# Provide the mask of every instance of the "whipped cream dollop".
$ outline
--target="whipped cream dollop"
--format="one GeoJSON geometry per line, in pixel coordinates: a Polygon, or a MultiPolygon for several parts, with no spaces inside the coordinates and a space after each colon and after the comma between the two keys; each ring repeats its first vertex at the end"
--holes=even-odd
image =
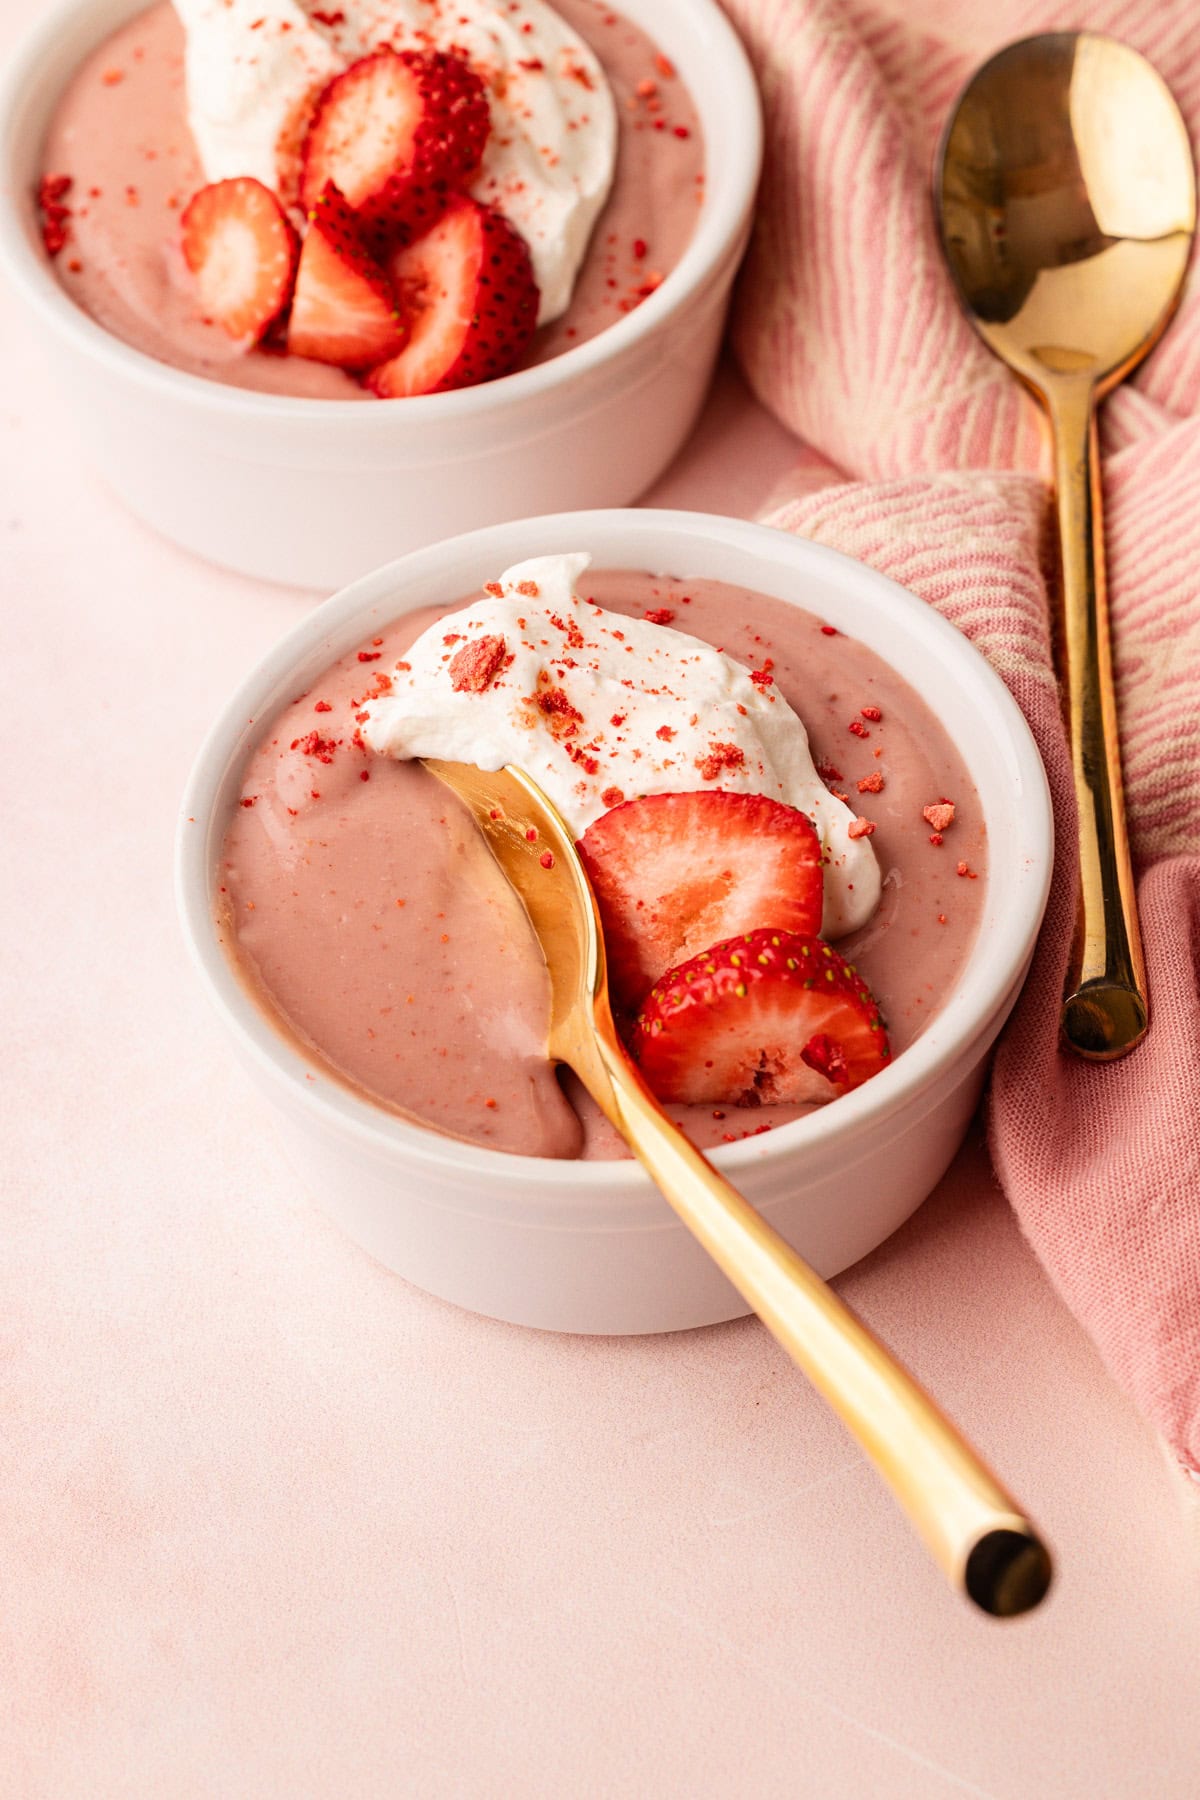
{"type": "Polygon", "coordinates": [[[578,597],[576,587],[592,558],[580,553],[536,558],[510,568],[476,603],[441,619],[418,638],[389,676],[389,691],[364,703],[363,736],[371,750],[401,759],[435,756],[494,771],[510,763],[524,769],[546,792],[578,839],[595,819],[622,800],[663,792],[714,789],[768,795],[809,815],[826,854],[823,935],[837,938],[864,924],[879,903],[880,869],[867,838],[848,835],[856,816],[828,790],[814,768],[804,724],[772,683],[709,644],[669,626],[608,611],[578,597]]]}
{"type": "Polygon", "coordinates": [[[527,241],[540,294],[539,324],[549,322],[566,310],[591,231],[611,186],[616,161],[617,125],[614,101],[599,62],[584,41],[542,0],[337,0],[317,7],[304,0],[172,0],[187,35],[185,66],[189,125],[208,181],[251,175],[293,202],[297,189],[300,148],[316,96],[331,78],[376,48],[453,50],[469,60],[488,87],[492,129],[472,195],[499,209],[527,241]]]}

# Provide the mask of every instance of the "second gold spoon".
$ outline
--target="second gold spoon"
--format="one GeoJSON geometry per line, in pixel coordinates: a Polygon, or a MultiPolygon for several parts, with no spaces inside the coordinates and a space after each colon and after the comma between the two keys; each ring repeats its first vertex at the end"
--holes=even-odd
{"type": "Polygon", "coordinates": [[[1053,425],[1062,579],[1062,673],[1078,815],[1080,877],[1075,940],[1064,988],[1061,1022],[1066,1043],[1086,1059],[1110,1060],[1129,1052],[1147,1031],[1148,1003],[1125,816],[1107,607],[1096,414],[1097,403],[1154,347],[1178,301],[1196,222],[1195,177],[1187,130],[1166,84],[1141,54],[1107,35],[1061,32],[1032,37],[1008,46],[980,69],[958,101],[944,136],[935,196],[942,242],[965,308],[981,336],[1042,401],[1053,425]]]}
{"type": "Polygon", "coordinates": [[[572,1068],[690,1230],[854,1435],[899,1500],[951,1582],[987,1613],[1008,1617],[1036,1607],[1048,1589],[1052,1569],[1047,1551],[1022,1512],[925,1392],[827,1285],[664,1114],[624,1051],[610,1011],[603,941],[593,894],[567,827],[535,782],[514,767],[489,774],[466,764],[426,760],[425,766],[465,802],[529,917],[547,963],[552,997],[547,1055],[572,1068]]]}

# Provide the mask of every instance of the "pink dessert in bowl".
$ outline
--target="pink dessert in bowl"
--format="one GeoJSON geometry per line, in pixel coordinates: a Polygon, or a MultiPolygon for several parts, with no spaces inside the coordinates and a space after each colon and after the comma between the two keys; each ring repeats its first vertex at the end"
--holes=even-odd
{"type": "Polygon", "coordinates": [[[771,531],[688,515],[596,513],[493,529],[396,565],[328,604],[238,696],[200,762],[181,831],[181,894],[188,933],[220,1006],[284,1114],[293,1154],[322,1200],[376,1255],[432,1290],[496,1315],[573,1330],[657,1330],[732,1316],[743,1308],[685,1235],[576,1090],[561,1086],[544,1060],[545,976],[522,914],[458,805],[408,758],[419,753],[523,761],[593,850],[607,934],[628,927],[649,959],[624,996],[635,1052],[657,1085],[633,1020],[671,1012],[670,981],[657,974],[680,918],[719,939],[727,922],[757,952],[753,980],[726,982],[716,1042],[753,1038],[728,1013],[744,985],[756,1004],[779,971],[759,972],[760,930],[836,969],[836,1007],[814,1016],[813,983],[786,975],[790,1047],[748,1091],[743,1063],[727,1095],[693,1087],[706,1040],[688,1025],[690,1065],[669,1109],[826,1274],[857,1258],[909,1214],[946,1166],[979,1095],[989,1044],[1017,994],[1044,902],[1051,844],[1044,781],[1020,714],[968,644],[927,609],[858,565],[771,531]],[[718,896],[685,891],[723,832],[735,878],[718,896]],[[639,837],[629,820],[657,794],[687,806],[681,835],[659,816],[639,837]],[[763,806],[783,821],[780,857],[764,847],[763,806]],[[571,612],[553,574],[569,564],[581,596],[571,612]],[[671,901],[648,931],[642,914],[665,883],[671,901]],[[800,703],[823,781],[788,702],[800,703]],[[817,890],[802,839],[819,839],[817,890]],[[570,554],[584,543],[595,560],[585,575],[570,554]],[[469,598],[506,569],[499,595],[469,598]],[[865,980],[887,1015],[883,1038],[865,980]],[[431,708],[429,674],[445,677],[431,708]]]}
{"type": "Polygon", "coordinates": [[[45,141],[40,192],[44,242],[65,291],[97,322],[137,349],[199,376],[263,392],[346,400],[438,390],[548,360],[620,320],[652,294],[684,254],[705,190],[703,129],[683,81],[647,32],[597,0],[561,0],[551,13],[536,0],[514,14],[477,0],[469,7],[355,0],[345,9],[301,7],[288,0],[180,0],[177,9],[162,0],[108,37],[82,62],[59,101],[45,141]],[[430,354],[429,340],[447,333],[428,294],[471,311],[478,292],[457,295],[454,274],[470,249],[465,228],[440,221],[483,208],[519,268],[526,290],[501,299],[508,340],[498,358],[496,333],[457,370],[430,354]],[[303,259],[277,281],[278,241],[286,221],[305,236],[328,178],[345,194],[341,229],[375,269],[378,304],[372,307],[353,264],[319,278],[303,259]],[[403,333],[422,338],[420,367],[371,377],[404,349],[403,333]],[[326,328],[297,331],[295,318],[318,305],[326,328]],[[243,107],[211,91],[246,84],[243,107]],[[499,13],[506,31],[493,42],[485,21],[499,13]],[[196,195],[208,200],[202,231],[193,221],[196,195]],[[252,181],[254,212],[237,189],[252,181]],[[275,218],[258,219],[273,197],[275,218]]]}
{"type": "MultiPolygon", "coordinates": [[[[504,78],[470,42],[460,60],[487,89],[488,132],[478,168],[435,169],[412,146],[442,139],[409,116],[402,179],[386,158],[362,179],[364,144],[353,90],[379,39],[327,25],[311,91],[268,82],[267,103],[224,76],[259,64],[226,46],[207,94],[189,76],[186,130],[173,14],[125,0],[70,0],[26,40],[0,93],[0,254],[32,309],[106,477],[138,513],[189,549],[248,572],[311,587],[335,585],[405,549],[535,508],[625,502],[655,479],[682,443],[703,399],[752,212],[762,144],[758,97],[743,51],[715,0],[628,0],[617,12],[567,0],[561,29],[584,41],[588,62],[555,64],[510,45],[504,78]],[[339,176],[352,193],[353,235],[324,193],[302,205],[304,167],[339,176]],[[277,163],[281,107],[297,100],[296,179],[277,163]],[[511,251],[501,292],[483,286],[498,232],[511,251]],[[345,322],[369,324],[368,347],[346,341],[345,322]],[[336,130],[306,153],[332,103],[336,130]],[[536,99],[539,83],[552,90],[558,111],[536,99]],[[300,252],[293,270],[285,253],[289,229],[300,252]]],[[[361,0],[343,9],[293,9],[304,18],[422,13],[415,0],[361,0]]],[[[389,51],[385,62],[457,56],[448,39],[389,51]]],[[[187,11],[246,24],[248,8],[199,1],[187,11]]],[[[504,17],[494,0],[469,0],[464,18],[504,17]]],[[[279,0],[261,11],[287,43],[279,0]]],[[[389,113],[388,144],[405,135],[389,113]]]]}

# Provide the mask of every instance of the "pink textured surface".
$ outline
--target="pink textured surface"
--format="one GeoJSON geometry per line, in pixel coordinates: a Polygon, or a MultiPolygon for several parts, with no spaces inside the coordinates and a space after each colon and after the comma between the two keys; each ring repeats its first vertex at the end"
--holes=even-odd
{"type": "MultiPolygon", "coordinates": [[[[1058,1014],[1075,912],[1078,865],[1070,761],[1053,678],[1048,626],[1046,486],[1038,473],[1046,446],[1036,405],[974,335],[960,312],[936,242],[928,184],[936,140],[954,96],[982,55],[1031,30],[1078,25],[1078,6],[1025,0],[947,8],[934,0],[900,10],[835,0],[727,0],[757,62],[768,109],[768,170],[754,245],[742,281],[735,341],[755,391],[815,450],[770,520],[858,555],[931,601],[987,653],[1021,703],[1042,751],[1055,801],[1058,853],[1053,893],[1031,978],[998,1053],[989,1114],[994,1161],[1026,1234],[1111,1367],[1198,1481],[1200,1476],[1200,1134],[1196,1129],[1200,1060],[1200,603],[1195,574],[1200,552],[1200,288],[1193,269],[1165,343],[1104,408],[1103,429],[1115,674],[1152,1010],[1151,1032],[1135,1053],[1112,1067],[1092,1066],[1058,1052],[1058,1014]]],[[[1200,13],[1192,0],[1090,0],[1086,24],[1117,33],[1152,57],[1173,89],[1194,137],[1200,129],[1200,13]]]]}
{"type": "MultiPolygon", "coordinates": [[[[1189,1799],[1199,1757],[1200,1586],[1182,1496],[1149,1433],[1037,1267],[974,1142],[911,1226],[840,1284],[1035,1508],[1059,1555],[1059,1584],[1043,1612],[1012,1626],[992,1625],[953,1603],[851,1444],[753,1321],[655,1341],[546,1338],[464,1315],[383,1274],[315,1214],[283,1169],[185,966],[169,894],[173,811],[194,746],[230,685],[287,626],[308,598],[220,574],[177,553],[123,515],[76,453],[48,363],[6,293],[0,296],[0,604],[9,768],[3,787],[3,1009],[8,1043],[0,1122],[0,1793],[49,1800],[142,1796],[449,1796],[837,1795],[836,1800],[1189,1799]]],[[[765,502],[795,452],[728,379],[663,499],[750,512],[765,502]]],[[[26,10],[0,0],[0,56],[26,10]]]]}

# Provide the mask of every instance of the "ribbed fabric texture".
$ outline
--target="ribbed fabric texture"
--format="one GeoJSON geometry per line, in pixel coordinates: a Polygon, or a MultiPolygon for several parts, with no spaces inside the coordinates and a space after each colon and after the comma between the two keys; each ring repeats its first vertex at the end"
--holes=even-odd
{"type": "Polygon", "coordinates": [[[1086,26],[1124,38],[1152,58],[1175,92],[1195,141],[1200,127],[1200,9],[1195,0],[1093,1],[1085,8],[1002,0],[725,0],[758,68],[768,115],[768,161],[756,233],[739,291],[733,342],[757,397],[800,437],[795,474],[767,521],[846,551],[890,575],[945,613],[990,658],[1027,714],[1049,772],[1060,842],[1052,897],[1032,974],[996,1057],[989,1102],[993,1161],[1029,1240],[1117,1376],[1190,1471],[1200,1470],[1200,480],[1200,286],[1194,274],[1168,338],[1102,415],[1110,597],[1127,790],[1151,993],[1152,1029],[1140,1049],[1115,1066],[1089,1066],[1057,1049],[1057,1016],[1073,915],[1076,868],[1074,803],[1049,646],[1054,583],[1046,440],[1035,405],[977,339],[960,313],[937,246],[929,192],[935,142],[956,93],[978,63],[1006,42],[1037,30],[1086,26]]]}

